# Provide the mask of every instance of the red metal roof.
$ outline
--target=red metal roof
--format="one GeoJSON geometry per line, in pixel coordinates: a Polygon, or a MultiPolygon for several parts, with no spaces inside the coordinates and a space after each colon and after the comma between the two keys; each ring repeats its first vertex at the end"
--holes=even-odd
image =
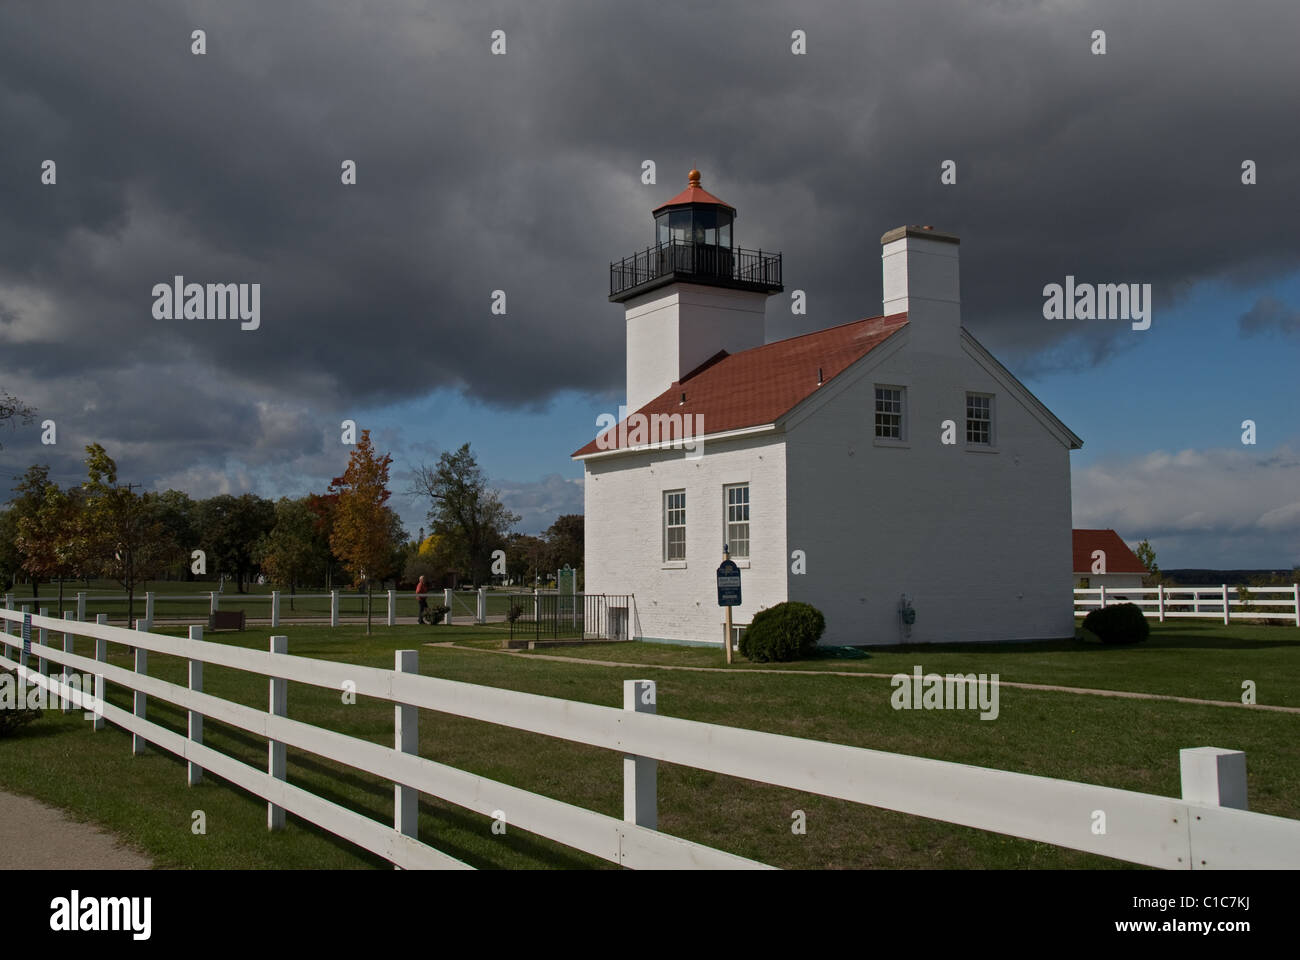
{"type": "Polygon", "coordinates": [[[700,174],[698,170],[692,170],[689,176],[688,187],[672,199],[654,209],[651,213],[656,213],[670,206],[692,203],[717,205],[725,207],[735,213],[735,208],[703,189],[700,185],[700,174]]]}
{"type": "Polygon", "coordinates": [[[1096,549],[1104,551],[1106,573],[1137,573],[1144,574],[1148,572],[1141,562],[1113,529],[1074,529],[1073,534],[1073,571],[1078,574],[1090,574],[1093,565],[1092,554],[1096,549]]]}
{"type": "Polygon", "coordinates": [[[677,420],[657,421],[665,427],[657,439],[662,442],[684,439],[681,422],[685,415],[699,415],[706,435],[774,423],[817,390],[819,367],[825,384],[886,340],[908,322],[905,314],[865,319],[732,354],[723,353],[710,359],[632,414],[622,424],[610,428],[574,453],[574,457],[639,445],[634,417],[677,416],[677,420]]]}

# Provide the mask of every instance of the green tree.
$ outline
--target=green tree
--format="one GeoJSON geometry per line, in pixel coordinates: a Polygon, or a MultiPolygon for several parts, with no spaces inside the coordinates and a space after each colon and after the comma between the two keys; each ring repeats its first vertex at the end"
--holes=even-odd
{"type": "Polygon", "coordinates": [[[1152,586],[1161,582],[1161,574],[1156,561],[1156,553],[1147,540],[1143,539],[1134,550],[1135,554],[1147,571],[1147,575],[1143,579],[1143,586],[1152,586]]]}
{"type": "Polygon", "coordinates": [[[44,500],[34,515],[18,518],[16,545],[23,555],[25,566],[48,580],[57,580],[59,589],[57,610],[63,610],[64,579],[84,573],[90,565],[93,553],[93,531],[89,528],[84,491],[75,487],[65,491],[51,482],[45,489],[44,500]]]}
{"type": "Polygon", "coordinates": [[[205,549],[211,571],[229,574],[235,579],[237,592],[245,593],[245,583],[255,567],[254,553],[260,539],[274,527],[276,519],[274,503],[249,492],[239,497],[227,494],[215,496],[199,503],[197,513],[197,523],[201,549],[205,549]]]}
{"type": "Polygon", "coordinates": [[[434,533],[449,538],[449,548],[458,561],[469,573],[476,588],[490,577],[492,550],[499,549],[519,517],[506,509],[496,491],[490,488],[467,443],[454,452],[444,451],[435,467],[421,466],[416,473],[414,493],[431,498],[429,518],[434,533]]]}
{"type": "MultiPolygon", "coordinates": [[[[16,530],[20,537],[26,521],[30,533],[45,502],[46,493],[54,484],[49,479],[49,465],[32,464],[14,488],[14,494],[9,503],[16,525],[16,530]]],[[[17,545],[21,560],[21,568],[30,578],[33,589],[33,597],[39,598],[39,586],[44,573],[44,559],[39,550],[39,544],[28,539],[26,549],[21,544],[17,545]]]]}
{"type": "Polygon", "coordinates": [[[23,559],[16,542],[18,534],[18,518],[12,508],[0,509],[0,592],[8,592],[21,572],[23,559]]]}
{"type": "MultiPolygon", "coordinates": [[[[370,430],[363,430],[344,473],[332,481],[329,490],[339,494],[330,544],[357,586],[365,581],[367,594],[367,635],[371,634],[373,583],[391,562],[395,543],[391,509],[385,505],[391,494],[387,488],[391,456],[377,456],[370,439],[370,430]]],[[[395,541],[399,543],[406,538],[403,532],[395,541]]]]}
{"type": "Polygon", "coordinates": [[[82,485],[85,495],[85,531],[88,562],[123,585],[128,594],[128,625],[134,622],[134,593],[139,582],[154,574],[170,551],[164,527],[156,518],[151,501],[157,494],[138,496],[130,488],[118,485],[117,465],[99,443],[86,446],[88,478],[82,485]]]}
{"type": "Polygon", "coordinates": [[[152,508],[156,518],[166,531],[167,540],[174,547],[174,555],[168,563],[168,579],[174,571],[178,579],[187,580],[195,577],[191,570],[191,551],[198,546],[199,537],[197,523],[198,504],[186,493],[170,488],[152,498],[152,508]]]}
{"type": "Polygon", "coordinates": [[[507,576],[514,582],[525,585],[536,581],[549,575],[556,567],[550,543],[544,539],[529,535],[515,533],[506,538],[505,544],[507,576]]]}
{"type": "Polygon", "coordinates": [[[321,569],[328,562],[329,548],[317,525],[317,518],[309,506],[306,498],[296,499],[282,497],[275,505],[275,523],[272,529],[260,539],[253,557],[274,584],[288,587],[290,591],[290,608],[294,610],[294,597],[297,584],[321,569]]]}
{"type": "Polygon", "coordinates": [[[545,533],[545,538],[550,548],[553,562],[557,569],[567,564],[575,570],[581,567],[584,557],[584,517],[580,514],[560,515],[545,533]]]}

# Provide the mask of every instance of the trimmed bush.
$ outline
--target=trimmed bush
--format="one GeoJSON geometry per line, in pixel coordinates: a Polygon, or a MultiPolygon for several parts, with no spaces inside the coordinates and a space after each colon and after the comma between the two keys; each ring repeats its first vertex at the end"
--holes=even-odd
{"type": "Polygon", "coordinates": [[[741,635],[739,648],[742,655],[754,662],[789,661],[812,656],[825,628],[825,616],[813,606],[799,602],[783,602],[755,614],[750,625],[741,635]]]}
{"type": "Polygon", "coordinates": [[[1150,629],[1142,610],[1136,605],[1129,602],[1090,611],[1085,618],[1082,626],[1084,630],[1096,636],[1103,644],[1130,644],[1145,641],[1149,635],[1150,629]]]}
{"type": "Polygon", "coordinates": [[[513,624],[519,619],[523,612],[523,607],[518,604],[514,604],[512,603],[507,614],[507,621],[513,624]]]}
{"type": "Polygon", "coordinates": [[[434,625],[441,623],[445,615],[449,612],[450,608],[444,604],[430,605],[428,611],[430,623],[434,625]]]}
{"type": "MultiPolygon", "coordinates": [[[[13,703],[3,702],[0,706],[0,737],[6,736],[41,717],[43,712],[39,709],[28,709],[24,703],[19,703],[16,699],[20,691],[16,672],[5,670],[0,672],[0,683],[5,687],[5,698],[15,698],[13,703]]],[[[24,688],[23,693],[28,692],[24,688]]]]}

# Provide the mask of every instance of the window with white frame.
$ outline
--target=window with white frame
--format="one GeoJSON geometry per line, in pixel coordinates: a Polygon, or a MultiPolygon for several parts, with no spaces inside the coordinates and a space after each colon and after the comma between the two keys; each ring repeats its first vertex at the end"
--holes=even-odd
{"type": "Polygon", "coordinates": [[[903,441],[905,437],[904,412],[905,389],[901,387],[887,386],[875,386],[875,437],[879,439],[903,441]]]}
{"type": "Polygon", "coordinates": [[[685,560],[686,546],[686,494],[684,490],[664,492],[664,561],[685,560]]]}
{"type": "Polygon", "coordinates": [[[993,399],[991,395],[968,392],[966,396],[966,441],[968,445],[989,446],[993,445],[993,399]]]}
{"type": "Polygon", "coordinates": [[[748,559],[750,555],[750,491],[748,483],[724,486],[724,504],[726,523],[724,534],[725,542],[729,545],[731,558],[748,559]]]}

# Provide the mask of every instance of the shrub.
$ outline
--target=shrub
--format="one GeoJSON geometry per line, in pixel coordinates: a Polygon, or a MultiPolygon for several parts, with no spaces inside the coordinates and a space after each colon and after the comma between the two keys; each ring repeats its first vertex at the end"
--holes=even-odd
{"type": "Polygon", "coordinates": [[[431,623],[435,625],[442,622],[443,617],[449,612],[450,608],[444,604],[439,604],[435,605],[431,605],[428,610],[431,623]]]}
{"type": "Polygon", "coordinates": [[[1084,630],[1094,634],[1104,644],[1125,644],[1142,642],[1147,639],[1150,629],[1142,610],[1135,604],[1124,603],[1090,611],[1085,618],[1082,626],[1084,630]]]}
{"type": "Polygon", "coordinates": [[[739,648],[742,655],[754,662],[787,661],[812,656],[825,628],[825,616],[813,606],[799,602],[783,602],[755,614],[749,627],[741,634],[739,648]]]}
{"type": "Polygon", "coordinates": [[[511,623],[516,622],[523,613],[523,607],[518,604],[514,604],[512,603],[507,614],[507,620],[511,623]]]}
{"type": "MultiPolygon", "coordinates": [[[[25,704],[16,702],[12,706],[6,702],[0,709],[0,737],[8,735],[25,725],[41,717],[43,712],[39,709],[28,709],[25,704]]],[[[17,672],[5,670],[0,672],[0,684],[7,686],[11,696],[17,698],[19,691],[17,672]]]]}

